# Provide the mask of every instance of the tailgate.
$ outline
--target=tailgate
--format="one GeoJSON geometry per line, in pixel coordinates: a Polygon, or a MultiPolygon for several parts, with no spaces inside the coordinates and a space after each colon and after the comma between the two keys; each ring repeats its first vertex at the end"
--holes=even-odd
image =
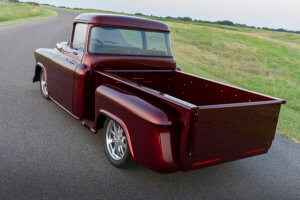
{"type": "Polygon", "coordinates": [[[183,134],[180,151],[181,166],[182,170],[188,170],[198,168],[251,156],[259,154],[266,153],[270,147],[275,134],[280,108],[281,104],[285,102],[278,100],[268,101],[230,104],[206,106],[199,106],[190,116],[190,121],[188,131],[183,134]]]}

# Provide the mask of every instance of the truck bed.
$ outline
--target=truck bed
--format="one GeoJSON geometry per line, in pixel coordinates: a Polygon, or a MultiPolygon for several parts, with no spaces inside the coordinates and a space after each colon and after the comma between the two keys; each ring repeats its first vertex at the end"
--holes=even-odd
{"type": "Polygon", "coordinates": [[[242,103],[257,102],[278,100],[282,102],[282,100],[243,89],[221,83],[196,76],[191,75],[183,72],[171,70],[152,70],[147,71],[145,70],[137,71],[121,70],[115,71],[117,70],[109,71],[108,72],[133,83],[137,84],[141,87],[152,90],[155,93],[159,93],[166,96],[168,98],[172,98],[176,101],[181,101],[190,106],[214,106],[224,104],[242,103]]]}
{"type": "Polygon", "coordinates": [[[102,81],[112,84],[125,85],[133,88],[146,95],[158,98],[159,100],[172,106],[176,109],[180,108],[185,118],[180,120],[184,125],[181,131],[181,135],[179,151],[179,163],[182,170],[188,170],[256,155],[266,153],[270,147],[274,138],[281,104],[286,101],[279,99],[232,86],[214,81],[173,70],[150,70],[148,71],[108,70],[104,72],[97,72],[103,75],[102,81]]]}

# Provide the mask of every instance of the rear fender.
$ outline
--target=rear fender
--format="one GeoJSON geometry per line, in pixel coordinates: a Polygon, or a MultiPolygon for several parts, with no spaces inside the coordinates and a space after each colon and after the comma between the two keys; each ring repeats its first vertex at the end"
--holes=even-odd
{"type": "Polygon", "coordinates": [[[112,85],[102,85],[97,88],[95,98],[95,112],[98,119],[101,114],[113,119],[119,123],[125,131],[132,157],[136,162],[162,173],[174,172],[178,170],[177,158],[178,152],[176,147],[179,147],[177,142],[179,130],[175,128],[178,121],[179,115],[175,109],[172,109],[160,101],[158,103],[156,99],[149,99],[129,89],[125,90],[112,85]]]}
{"type": "Polygon", "coordinates": [[[130,136],[126,125],[120,118],[113,114],[108,111],[101,109],[103,110],[99,110],[99,114],[98,117],[102,114],[109,118],[113,119],[115,121],[119,124],[120,124],[120,125],[124,131],[127,139],[131,154],[133,159],[135,160],[135,158],[133,150],[130,136]]]}

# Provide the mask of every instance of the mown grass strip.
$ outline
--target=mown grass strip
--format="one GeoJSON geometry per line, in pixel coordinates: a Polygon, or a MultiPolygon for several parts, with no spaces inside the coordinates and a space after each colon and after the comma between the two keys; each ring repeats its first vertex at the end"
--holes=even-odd
{"type": "Polygon", "coordinates": [[[34,20],[43,19],[45,18],[57,16],[57,13],[51,10],[50,10],[36,6],[34,6],[24,3],[0,3],[0,25],[5,25],[19,23],[34,20]]]}

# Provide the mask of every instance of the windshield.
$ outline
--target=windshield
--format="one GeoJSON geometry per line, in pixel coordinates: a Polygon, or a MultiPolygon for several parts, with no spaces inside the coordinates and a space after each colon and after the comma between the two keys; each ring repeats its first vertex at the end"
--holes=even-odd
{"type": "Polygon", "coordinates": [[[125,29],[118,28],[98,27],[93,27],[91,30],[88,49],[88,52],[94,54],[126,55],[148,56],[173,57],[170,43],[169,33],[163,32],[158,32],[141,30],[125,29]]]}

